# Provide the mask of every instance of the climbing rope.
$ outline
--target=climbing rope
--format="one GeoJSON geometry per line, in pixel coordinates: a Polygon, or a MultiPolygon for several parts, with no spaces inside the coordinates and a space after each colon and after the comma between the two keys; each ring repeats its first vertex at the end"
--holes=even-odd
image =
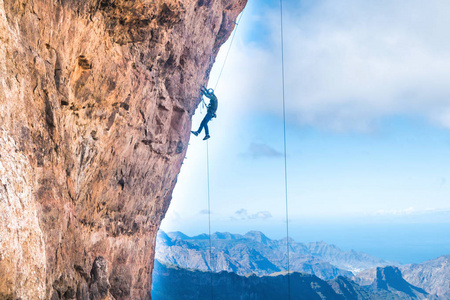
{"type": "Polygon", "coordinates": [[[212,254],[212,250],[211,229],[211,217],[210,196],[210,190],[209,169],[209,149],[208,140],[206,144],[207,154],[207,177],[208,203],[208,221],[209,225],[208,229],[209,239],[209,258],[211,281],[211,299],[215,299],[213,297],[213,269],[212,254]]]}
{"type": "Polygon", "coordinates": [[[287,254],[288,290],[288,299],[291,299],[290,292],[291,288],[290,287],[290,264],[289,233],[289,225],[288,202],[288,190],[287,159],[287,154],[286,131],[285,92],[285,81],[284,58],[284,48],[283,25],[283,2],[284,1],[280,0],[280,8],[281,38],[281,54],[282,76],[282,86],[283,120],[283,127],[284,149],[284,164],[285,196],[286,220],[286,235],[287,239],[286,240],[287,254]]]}
{"type": "MultiPolygon", "coordinates": [[[[287,264],[288,292],[288,299],[291,299],[290,270],[289,223],[288,193],[288,184],[287,161],[286,122],[285,95],[285,80],[284,57],[284,45],[283,22],[283,1],[280,0],[280,22],[281,28],[280,32],[281,40],[281,50],[282,82],[282,96],[283,118],[283,130],[284,152],[284,166],[285,196],[286,230],[287,264]]],[[[210,278],[211,286],[211,300],[214,296],[213,289],[213,267],[212,250],[211,227],[211,216],[210,193],[209,148],[208,140],[206,144],[207,156],[207,178],[208,200],[208,218],[209,248],[209,259],[211,279],[210,278]]],[[[237,28],[244,14],[245,7],[239,18],[234,31],[223,63],[214,88],[216,90],[225,66],[237,31],[237,28]]]]}
{"type": "Polygon", "coordinates": [[[224,63],[223,63],[217,80],[214,88],[215,91],[217,87],[222,74],[232,46],[237,30],[238,26],[239,25],[243,15],[244,15],[245,7],[244,8],[236,24],[235,30],[233,32],[229,47],[228,48],[225,58],[224,63]]]}
{"type": "MultiPolygon", "coordinates": [[[[280,27],[281,45],[282,87],[282,97],[283,119],[283,131],[284,153],[284,165],[285,199],[286,229],[286,238],[287,260],[288,295],[288,299],[291,299],[290,268],[289,220],[288,195],[288,184],[287,161],[286,122],[285,95],[285,80],[284,57],[284,45],[283,22],[283,1],[280,0],[280,27]]],[[[207,156],[207,179],[208,201],[208,223],[209,245],[209,259],[211,279],[210,278],[211,286],[211,299],[214,299],[213,286],[213,267],[212,250],[211,227],[211,216],[210,193],[210,178],[209,155],[209,144],[208,140],[206,144],[207,156]]],[[[223,63],[214,88],[216,90],[225,66],[237,31],[237,28],[243,16],[245,7],[239,18],[234,31],[223,63]]]]}
{"type": "MultiPolygon", "coordinates": [[[[214,299],[213,286],[213,265],[212,250],[211,227],[211,216],[210,193],[210,178],[209,155],[209,141],[206,142],[207,160],[207,180],[208,202],[208,224],[209,246],[209,256],[210,272],[211,276],[210,280],[211,286],[211,299],[214,299]]],[[[217,80],[215,85],[214,90],[216,90],[222,74],[230,52],[231,47],[233,43],[237,30],[239,24],[242,17],[244,13],[245,7],[239,18],[234,31],[233,32],[231,40],[223,63],[217,80]]],[[[203,104],[206,105],[202,97],[203,104]]]]}

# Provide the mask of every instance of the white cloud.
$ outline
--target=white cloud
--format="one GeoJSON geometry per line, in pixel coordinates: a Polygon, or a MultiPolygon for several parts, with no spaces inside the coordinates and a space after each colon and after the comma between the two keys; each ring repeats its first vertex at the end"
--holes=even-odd
{"type": "Polygon", "coordinates": [[[410,215],[415,213],[419,213],[419,211],[413,207],[409,207],[405,209],[395,210],[379,210],[375,212],[375,215],[395,215],[399,216],[406,215],[410,215]]]}
{"type": "Polygon", "coordinates": [[[374,213],[375,216],[409,216],[430,215],[443,215],[441,214],[448,215],[450,212],[450,210],[448,209],[434,208],[429,208],[419,209],[412,206],[404,209],[390,210],[379,210],[374,213]]]}
{"type": "MultiPolygon", "coordinates": [[[[312,2],[306,13],[300,8],[287,7],[285,11],[285,54],[287,111],[290,119],[301,123],[336,130],[348,130],[369,131],[380,118],[395,115],[418,115],[442,126],[450,128],[450,43],[448,37],[450,1],[427,1],[413,0],[391,1],[325,0],[312,2]]],[[[238,39],[235,43],[224,73],[222,93],[235,104],[235,110],[244,109],[281,114],[281,79],[279,29],[279,17],[276,11],[267,11],[265,16],[268,32],[266,43],[246,43],[238,39]]],[[[256,17],[249,11],[242,21],[243,31],[251,35],[254,28],[248,28],[256,17]]]]}
{"type": "Polygon", "coordinates": [[[233,220],[253,220],[257,219],[264,220],[272,217],[271,213],[268,211],[260,211],[253,214],[249,214],[247,210],[242,208],[242,209],[239,210],[235,212],[235,214],[230,218],[233,220]]]}

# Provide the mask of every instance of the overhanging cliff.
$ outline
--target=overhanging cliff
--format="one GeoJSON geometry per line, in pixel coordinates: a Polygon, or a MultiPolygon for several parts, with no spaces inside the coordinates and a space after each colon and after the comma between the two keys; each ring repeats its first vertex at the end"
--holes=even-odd
{"type": "Polygon", "coordinates": [[[0,299],[149,299],[156,233],[170,202],[171,196],[188,144],[192,115],[199,102],[199,87],[207,82],[210,70],[220,46],[226,41],[235,25],[234,21],[245,5],[247,0],[86,0],[0,0],[0,299]]]}

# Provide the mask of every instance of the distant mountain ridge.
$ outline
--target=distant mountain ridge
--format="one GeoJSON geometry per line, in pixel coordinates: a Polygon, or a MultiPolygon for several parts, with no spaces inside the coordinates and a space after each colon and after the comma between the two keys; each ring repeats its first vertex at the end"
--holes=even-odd
{"type": "MultiPolygon", "coordinates": [[[[221,232],[217,232],[211,235],[213,249],[212,253],[213,263],[212,269],[217,272],[222,271],[234,272],[239,275],[255,274],[260,276],[285,271],[287,266],[286,245],[286,239],[272,240],[259,231],[250,231],[244,235],[221,232]]],[[[294,271],[303,272],[315,275],[324,280],[333,279],[339,276],[351,277],[360,270],[393,264],[361,252],[352,251],[343,251],[334,245],[330,245],[323,242],[305,243],[298,243],[290,238],[290,269],[294,271]]],[[[202,270],[210,270],[209,245],[209,236],[205,234],[190,237],[181,232],[165,233],[161,230],[157,237],[156,258],[163,262],[176,265],[181,267],[202,270]]]]}
{"type": "Polygon", "coordinates": [[[388,299],[394,295],[401,299],[405,298],[418,299],[433,299],[438,297],[428,297],[428,293],[422,289],[415,286],[409,283],[402,277],[402,273],[398,268],[389,266],[384,268],[376,267],[376,276],[372,284],[366,287],[366,290],[370,291],[375,294],[376,294],[385,299],[388,299]]]}
{"type": "MultiPolygon", "coordinates": [[[[234,273],[224,271],[217,273],[195,270],[190,270],[171,265],[165,264],[155,260],[152,296],[152,300],[205,299],[213,298],[226,300],[233,299],[258,300],[288,299],[288,280],[286,272],[278,275],[264,276],[241,276],[234,273]]],[[[383,268],[377,268],[376,277],[371,285],[365,286],[360,286],[348,278],[340,276],[332,280],[325,281],[313,275],[295,272],[290,274],[290,299],[301,300],[383,300],[387,299],[394,300],[438,300],[438,298],[408,283],[402,278],[400,270],[395,267],[387,267],[383,268]]]]}
{"type": "MultiPolygon", "coordinates": [[[[411,264],[403,265],[399,267],[403,277],[407,282],[422,289],[428,293],[437,295],[442,299],[450,299],[450,255],[443,256],[418,264],[411,264]]],[[[361,272],[353,278],[358,284],[363,285],[371,284],[376,277],[377,269],[369,269],[361,272]]]]}
{"type": "Polygon", "coordinates": [[[419,287],[432,294],[436,294],[443,299],[450,299],[450,255],[445,255],[432,260],[426,261],[420,264],[410,264],[399,267],[405,279],[412,284],[419,287]]]}

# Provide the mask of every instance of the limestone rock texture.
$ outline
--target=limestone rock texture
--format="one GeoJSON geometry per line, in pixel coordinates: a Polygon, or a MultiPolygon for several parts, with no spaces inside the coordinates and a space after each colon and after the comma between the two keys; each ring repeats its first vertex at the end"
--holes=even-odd
{"type": "Polygon", "coordinates": [[[153,267],[156,233],[170,203],[172,192],[190,139],[191,117],[200,101],[199,88],[206,83],[217,53],[234,28],[236,18],[246,4],[244,0],[0,0],[0,299],[151,299],[151,275],[153,267]]]}

